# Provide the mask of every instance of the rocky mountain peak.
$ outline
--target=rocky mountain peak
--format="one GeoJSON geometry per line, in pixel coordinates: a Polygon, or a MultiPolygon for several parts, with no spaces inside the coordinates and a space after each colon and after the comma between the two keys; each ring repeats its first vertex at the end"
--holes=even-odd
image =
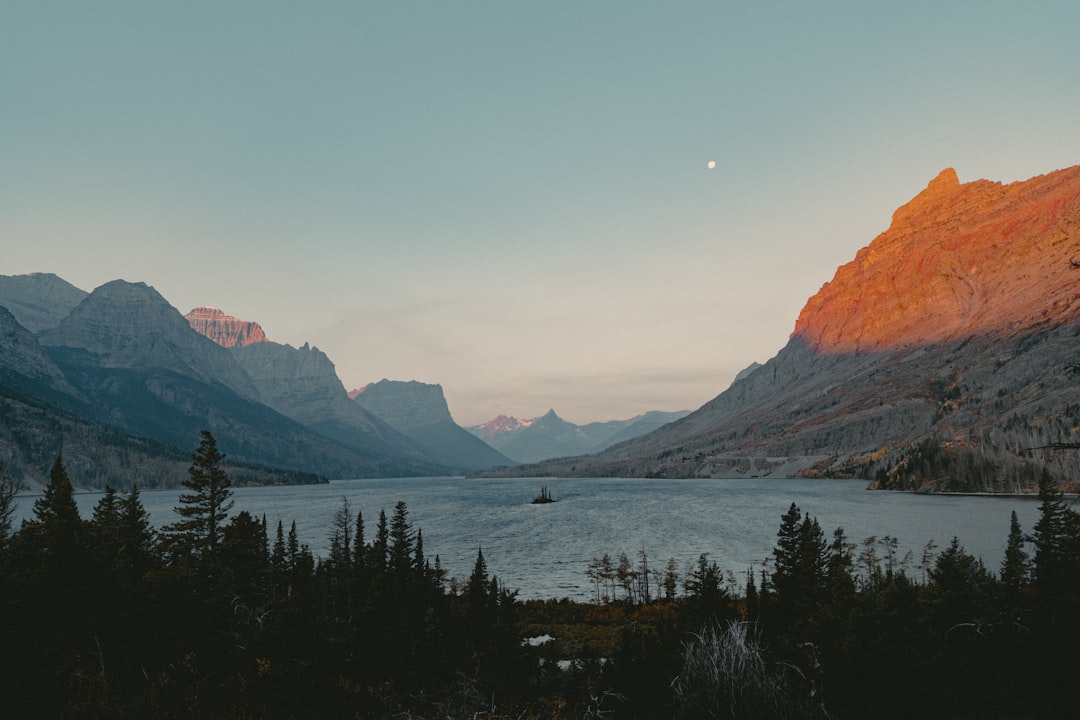
{"type": "Polygon", "coordinates": [[[243,320],[227,314],[215,307],[203,306],[191,310],[185,317],[192,328],[225,348],[240,347],[269,341],[263,330],[257,322],[243,320]]]}
{"type": "Polygon", "coordinates": [[[82,350],[94,358],[93,364],[103,368],[166,369],[207,382],[220,382],[247,398],[258,398],[257,390],[229,353],[193,330],[183,316],[152,287],[146,284],[116,280],[96,288],[55,328],[42,333],[39,340],[43,346],[82,350]]]}
{"type": "Polygon", "coordinates": [[[75,392],[63,377],[62,373],[40,348],[36,339],[29,331],[16,321],[15,317],[4,307],[0,305],[0,370],[13,372],[33,380],[45,381],[50,386],[75,395],[75,392]]]}
{"type": "Polygon", "coordinates": [[[393,381],[384,379],[377,382],[366,385],[361,389],[350,394],[354,401],[396,429],[401,430],[439,423],[453,422],[441,385],[423,383],[416,381],[393,381]]]}
{"type": "Polygon", "coordinates": [[[1056,322],[1077,316],[1080,305],[1074,298],[1080,257],[1080,166],[1007,185],[982,180],[960,185],[953,169],[944,170],[921,193],[894,213],[892,226],[864,248],[810,299],[800,314],[792,338],[800,338],[817,351],[831,353],[849,353],[917,346],[933,342],[1002,332],[1011,327],[1047,321],[1056,322]]]}
{"type": "Polygon", "coordinates": [[[87,293],[52,273],[31,273],[26,275],[8,276],[0,275],[0,305],[8,309],[21,326],[35,333],[55,327],[86,297],[87,293]]]}

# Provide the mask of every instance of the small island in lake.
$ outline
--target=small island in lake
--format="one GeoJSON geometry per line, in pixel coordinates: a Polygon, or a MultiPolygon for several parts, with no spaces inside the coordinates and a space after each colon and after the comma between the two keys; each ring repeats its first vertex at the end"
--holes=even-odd
{"type": "Polygon", "coordinates": [[[542,486],[540,494],[533,498],[530,504],[543,504],[557,502],[552,496],[546,486],[542,486]]]}

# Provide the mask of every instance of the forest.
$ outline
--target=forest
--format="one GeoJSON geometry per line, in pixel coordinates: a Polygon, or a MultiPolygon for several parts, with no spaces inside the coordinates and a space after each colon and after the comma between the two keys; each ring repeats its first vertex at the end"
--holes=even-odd
{"type": "Polygon", "coordinates": [[[17,484],[0,470],[0,707],[8,718],[401,718],[418,719],[721,718],[1050,718],[1073,714],[1080,659],[1080,519],[1047,471],[1039,479],[1039,520],[1026,531],[1013,515],[1001,566],[988,568],[955,538],[945,549],[928,545],[919,563],[897,557],[891,537],[852,543],[840,527],[829,533],[794,504],[779,518],[776,543],[767,567],[731,571],[705,555],[683,573],[672,563],[651,569],[644,549],[635,561],[606,554],[582,570],[596,590],[592,602],[522,601],[499,581],[480,548],[468,579],[449,579],[401,502],[373,521],[344,501],[333,517],[330,551],[320,558],[297,540],[296,524],[272,526],[246,512],[232,513],[231,484],[212,434],[204,432],[193,455],[173,523],[156,532],[150,524],[136,488],[106,490],[89,519],[80,518],[62,456],[55,459],[46,490],[19,528],[10,521],[17,484]]]}

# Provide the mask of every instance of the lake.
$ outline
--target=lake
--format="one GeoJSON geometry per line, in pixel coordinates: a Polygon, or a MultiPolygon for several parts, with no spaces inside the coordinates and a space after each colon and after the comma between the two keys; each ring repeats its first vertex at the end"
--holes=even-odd
{"type": "MultiPolygon", "coordinates": [[[[268,521],[272,541],[278,519],[287,527],[295,519],[299,536],[318,556],[327,554],[331,520],[345,498],[364,515],[367,537],[370,542],[381,508],[390,516],[398,500],[407,502],[411,523],[422,530],[426,557],[438,555],[451,576],[464,580],[472,570],[478,548],[482,548],[489,570],[523,598],[590,598],[592,585],[584,574],[591,560],[609,552],[615,561],[622,551],[636,564],[640,549],[647,552],[651,569],[660,569],[673,557],[682,571],[702,553],[743,580],[748,567],[759,567],[774,547],[781,518],[792,502],[818,519],[830,542],[834,528],[842,526],[851,542],[860,543],[869,536],[898,538],[901,556],[909,550],[914,558],[910,574],[921,580],[918,564],[928,540],[944,549],[955,535],[969,552],[983,559],[989,570],[998,571],[1009,529],[1010,512],[1016,510],[1024,532],[1029,532],[1038,516],[1037,498],[923,495],[867,491],[865,481],[788,479],[532,479],[395,478],[336,481],[326,485],[235,488],[233,513],[245,510],[268,521]],[[558,502],[533,506],[530,501],[545,484],[558,502]]],[[[145,491],[140,497],[157,527],[176,521],[177,491],[145,491]]],[[[75,496],[84,518],[88,518],[101,493],[81,493],[75,496]]],[[[30,516],[34,496],[22,496],[14,521],[30,516]]]]}

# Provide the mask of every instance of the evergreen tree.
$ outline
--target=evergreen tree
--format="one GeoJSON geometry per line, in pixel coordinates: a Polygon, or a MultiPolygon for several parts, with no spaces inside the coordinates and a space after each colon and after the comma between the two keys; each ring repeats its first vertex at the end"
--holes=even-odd
{"type": "Polygon", "coordinates": [[[119,505],[116,490],[106,483],[103,496],[96,505],[92,513],[92,520],[99,525],[104,526],[111,526],[115,527],[119,518],[119,505]]]}
{"type": "Polygon", "coordinates": [[[396,503],[394,514],[390,522],[389,531],[390,546],[388,563],[390,572],[399,582],[407,577],[413,565],[415,534],[407,518],[407,507],[405,502],[401,501],[396,503]]]}
{"type": "Polygon", "coordinates": [[[131,488],[119,502],[118,541],[119,548],[117,561],[122,573],[130,580],[134,581],[142,578],[157,560],[154,552],[156,533],[150,522],[149,517],[140,499],[140,492],[136,484],[132,483],[131,488]]]}
{"type": "Polygon", "coordinates": [[[271,555],[271,563],[276,577],[283,577],[288,569],[285,539],[283,528],[283,522],[280,518],[277,525],[275,539],[271,555]]]}
{"type": "Polygon", "coordinates": [[[352,539],[353,525],[352,517],[348,499],[343,497],[341,505],[334,515],[330,540],[329,562],[337,569],[344,573],[349,569],[353,555],[352,539]]]}
{"type": "Polygon", "coordinates": [[[174,510],[182,519],[164,529],[168,536],[169,549],[175,561],[192,561],[207,568],[211,573],[211,578],[218,561],[218,553],[221,542],[223,528],[233,504],[228,476],[220,466],[225,456],[218,451],[215,440],[209,431],[203,430],[200,444],[192,456],[192,463],[188,471],[188,478],[181,484],[192,492],[179,495],[180,505],[174,510]]]}
{"type": "Polygon", "coordinates": [[[0,460],[0,551],[2,551],[11,532],[11,520],[15,507],[15,499],[18,492],[21,488],[21,484],[10,477],[5,471],[3,463],[0,460]]]}
{"type": "Polygon", "coordinates": [[[686,581],[688,613],[694,626],[701,626],[730,614],[730,599],[726,589],[723,585],[723,577],[719,566],[708,559],[708,554],[702,553],[699,557],[696,567],[689,575],[686,581]]]}
{"type": "Polygon", "coordinates": [[[747,620],[758,620],[760,609],[760,601],[756,585],[753,568],[747,570],[747,579],[745,587],[745,606],[744,615],[747,620]]]}
{"type": "Polygon", "coordinates": [[[1077,514],[1065,505],[1062,492],[1058,489],[1048,471],[1044,469],[1039,482],[1040,516],[1033,528],[1032,540],[1035,546],[1033,577],[1036,587],[1047,596],[1057,596],[1068,593],[1078,582],[1076,575],[1080,565],[1077,553],[1080,535],[1077,531],[1080,527],[1077,514]]]}
{"type": "Polygon", "coordinates": [[[475,643],[480,642],[482,635],[492,619],[492,608],[489,595],[489,577],[486,561],[480,547],[473,569],[465,586],[463,596],[466,620],[466,626],[470,639],[475,643]]]}
{"type": "Polygon", "coordinates": [[[287,554],[286,552],[288,570],[293,571],[295,568],[301,552],[295,520],[292,520],[287,542],[287,554]]]}
{"type": "Polygon", "coordinates": [[[1015,592],[1027,582],[1029,571],[1029,558],[1024,549],[1024,536],[1021,529],[1016,512],[1012,510],[1010,522],[1010,530],[1001,569],[1000,578],[1003,584],[1011,590],[1015,592]]]}
{"type": "Polygon", "coordinates": [[[669,602],[673,602],[676,598],[676,593],[679,579],[678,566],[673,557],[668,560],[665,570],[663,581],[664,599],[669,602]]]}
{"type": "Polygon", "coordinates": [[[778,604],[789,620],[811,617],[814,607],[822,600],[828,564],[827,545],[818,521],[807,514],[801,517],[798,507],[793,503],[783,516],[778,535],[778,542],[773,554],[775,560],[772,582],[778,596],[778,604]]]}
{"type": "Polygon", "coordinates": [[[73,495],[73,488],[60,456],[58,454],[50,471],[50,480],[42,497],[35,501],[33,511],[40,534],[41,549],[51,558],[71,558],[77,553],[83,533],[83,525],[73,495]]]}
{"type": "Polygon", "coordinates": [[[103,496],[93,508],[90,528],[92,533],[95,549],[104,563],[114,565],[118,557],[120,517],[120,504],[115,489],[106,483],[103,496]]]}
{"type": "Polygon", "coordinates": [[[388,558],[389,538],[388,521],[384,510],[380,510],[376,530],[375,537],[372,544],[370,556],[372,566],[376,574],[380,574],[386,570],[388,558]]]}
{"type": "Polygon", "coordinates": [[[230,590],[236,598],[236,602],[243,602],[247,608],[251,608],[264,597],[266,588],[266,575],[269,568],[269,563],[264,526],[246,510],[232,517],[231,521],[223,527],[221,548],[222,568],[230,590]]]}
{"type": "Polygon", "coordinates": [[[366,550],[365,529],[362,512],[358,509],[356,515],[356,522],[354,535],[353,558],[353,565],[357,572],[363,571],[366,560],[366,550]]]}

